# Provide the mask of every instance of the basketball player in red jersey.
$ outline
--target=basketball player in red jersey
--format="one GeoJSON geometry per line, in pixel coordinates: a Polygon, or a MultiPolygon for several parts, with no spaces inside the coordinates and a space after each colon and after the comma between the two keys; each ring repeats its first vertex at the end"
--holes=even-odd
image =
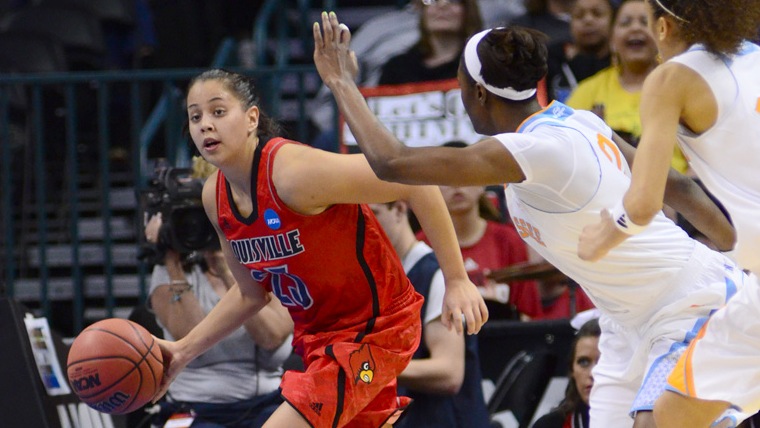
{"type": "Polygon", "coordinates": [[[162,393],[181,369],[257,311],[266,311],[270,294],[277,296],[295,321],[293,346],[304,362],[305,372],[288,371],[280,384],[285,402],[263,426],[268,427],[389,427],[409,400],[396,394],[396,376],[405,368],[419,344],[421,327],[419,312],[422,301],[409,282],[393,248],[366,203],[404,199],[414,209],[440,261],[447,285],[442,318],[447,327],[463,331],[462,318],[469,334],[477,333],[489,315],[478,290],[468,279],[448,212],[438,187],[401,185],[378,180],[363,155],[335,154],[276,137],[278,131],[271,120],[260,112],[252,83],[246,76],[222,70],[209,70],[191,80],[187,97],[190,135],[204,158],[221,170],[207,180],[203,193],[204,208],[218,232],[226,259],[237,283],[205,318],[181,341],[160,343],[167,365],[162,393]]]}

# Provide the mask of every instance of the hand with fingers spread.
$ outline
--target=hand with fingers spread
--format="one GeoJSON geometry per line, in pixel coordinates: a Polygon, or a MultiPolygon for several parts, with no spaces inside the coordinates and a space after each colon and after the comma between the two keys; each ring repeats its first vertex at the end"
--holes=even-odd
{"type": "Polygon", "coordinates": [[[477,334],[488,319],[488,310],[482,296],[475,285],[467,279],[461,280],[447,280],[446,291],[444,297],[442,317],[442,321],[445,327],[449,329],[454,328],[458,333],[462,333],[464,323],[466,326],[466,334],[477,334]]]}
{"type": "Polygon", "coordinates": [[[313,26],[314,42],[315,42],[314,61],[320,75],[325,84],[329,87],[340,81],[347,81],[354,82],[358,71],[357,59],[349,47],[351,39],[351,32],[345,24],[339,23],[337,16],[334,12],[322,12],[321,16],[322,24],[315,22],[313,26]]]}

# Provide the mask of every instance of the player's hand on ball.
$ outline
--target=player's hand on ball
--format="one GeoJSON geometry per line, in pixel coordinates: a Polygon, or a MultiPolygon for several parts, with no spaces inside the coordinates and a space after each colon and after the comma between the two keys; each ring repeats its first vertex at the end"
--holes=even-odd
{"type": "Polygon", "coordinates": [[[337,16],[334,12],[322,12],[321,17],[322,24],[315,22],[313,26],[313,33],[315,45],[314,56],[314,62],[322,79],[328,87],[342,80],[354,82],[358,71],[358,66],[355,54],[349,48],[351,37],[351,32],[345,24],[339,23],[337,16]]]}
{"type": "Polygon", "coordinates": [[[135,411],[149,402],[159,388],[163,373],[162,356],[155,338],[145,328],[134,322],[119,318],[109,318],[94,323],[81,332],[72,343],[67,359],[67,376],[72,388],[81,401],[100,412],[111,414],[125,414],[135,411]]]}
{"type": "Polygon", "coordinates": [[[173,342],[156,338],[155,339],[161,351],[164,368],[164,376],[157,392],[151,401],[155,404],[157,402],[167,393],[170,384],[189,362],[190,361],[183,361],[177,342],[173,342]]]}

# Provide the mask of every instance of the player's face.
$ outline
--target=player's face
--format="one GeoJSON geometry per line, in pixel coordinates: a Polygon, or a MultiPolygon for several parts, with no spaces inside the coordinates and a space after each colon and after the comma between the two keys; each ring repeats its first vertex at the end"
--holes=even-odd
{"type": "Polygon", "coordinates": [[[613,52],[617,54],[621,64],[624,67],[635,64],[643,64],[647,65],[655,63],[657,52],[654,38],[648,23],[648,7],[645,1],[632,0],[621,4],[613,29],[611,43],[613,52]]]}
{"type": "Polygon", "coordinates": [[[386,204],[380,203],[373,203],[368,205],[377,219],[380,224],[386,232],[386,234],[389,234],[389,230],[393,229],[393,218],[391,210],[386,204]]]}
{"type": "Polygon", "coordinates": [[[191,137],[196,147],[203,156],[213,164],[218,166],[218,162],[213,162],[226,154],[235,153],[248,142],[249,137],[255,136],[258,123],[258,107],[252,107],[246,112],[240,100],[227,90],[221,82],[214,80],[196,82],[190,89],[187,97],[189,129],[191,137]]]}
{"type": "Polygon", "coordinates": [[[587,405],[589,401],[589,395],[594,382],[592,374],[592,370],[598,362],[600,355],[598,347],[599,337],[587,336],[579,339],[576,345],[575,353],[572,370],[572,375],[581,398],[587,405]]]}
{"type": "Polygon", "coordinates": [[[577,46],[583,51],[588,51],[592,52],[602,48],[609,43],[610,31],[612,16],[612,10],[608,0],[577,0],[572,10],[570,25],[572,35],[577,46]]]}

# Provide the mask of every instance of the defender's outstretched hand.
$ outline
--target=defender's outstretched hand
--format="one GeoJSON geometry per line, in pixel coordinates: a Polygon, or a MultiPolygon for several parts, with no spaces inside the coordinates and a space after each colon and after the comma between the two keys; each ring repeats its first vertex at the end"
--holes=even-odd
{"type": "Polygon", "coordinates": [[[314,56],[314,61],[321,78],[328,87],[332,88],[332,85],[340,81],[347,81],[354,82],[358,71],[357,61],[355,55],[349,48],[351,37],[350,29],[344,24],[339,23],[337,16],[334,12],[322,12],[321,16],[322,22],[321,29],[319,23],[315,22],[313,26],[313,33],[315,45],[314,56]]]}

